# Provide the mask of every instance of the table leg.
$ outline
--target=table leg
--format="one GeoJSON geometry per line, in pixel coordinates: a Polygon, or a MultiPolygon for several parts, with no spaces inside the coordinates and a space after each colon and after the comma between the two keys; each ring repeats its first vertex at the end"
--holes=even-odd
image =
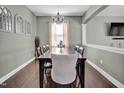
{"type": "Polygon", "coordinates": [[[80,71],[79,74],[80,72],[80,78],[81,84],[81,88],[84,88],[85,86],[85,63],[82,59],[81,62],[79,66],[81,67],[79,67],[80,71]]]}
{"type": "Polygon", "coordinates": [[[39,78],[40,84],[40,88],[43,88],[43,84],[44,76],[44,62],[41,58],[41,60],[39,60],[39,78]]]}
{"type": "Polygon", "coordinates": [[[83,58],[79,58],[78,60],[77,69],[77,73],[79,77],[81,85],[81,88],[84,88],[85,86],[85,60],[87,59],[83,58]]]}

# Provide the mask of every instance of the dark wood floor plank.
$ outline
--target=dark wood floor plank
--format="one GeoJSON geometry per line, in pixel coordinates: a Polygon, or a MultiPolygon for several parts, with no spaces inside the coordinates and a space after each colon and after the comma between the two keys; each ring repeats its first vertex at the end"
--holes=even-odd
{"type": "Polygon", "coordinates": [[[6,84],[7,85],[3,87],[12,88],[38,88],[39,86],[39,74],[37,73],[39,73],[38,69],[39,67],[37,63],[33,62],[31,63],[25,67],[25,68],[21,70],[16,74],[10,78],[5,82],[6,84]]]}
{"type": "MultiPolygon", "coordinates": [[[[38,62],[33,61],[33,62],[28,65],[13,76],[6,81],[5,80],[6,85],[4,86],[0,86],[0,87],[7,88],[39,88],[39,67],[38,62]]],[[[91,66],[87,63],[85,65],[85,87],[88,88],[115,88],[115,86],[105,78],[99,73],[91,66]]]]}
{"type": "Polygon", "coordinates": [[[85,87],[88,88],[114,88],[117,86],[115,86],[109,81],[104,77],[90,65],[87,63],[85,65],[85,87]]]}

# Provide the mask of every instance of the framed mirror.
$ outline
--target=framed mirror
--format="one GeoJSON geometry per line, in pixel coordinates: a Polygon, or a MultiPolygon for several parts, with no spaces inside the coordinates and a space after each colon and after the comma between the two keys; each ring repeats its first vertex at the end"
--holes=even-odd
{"type": "Polygon", "coordinates": [[[30,22],[26,20],[25,23],[25,31],[26,35],[31,35],[31,23],[30,22]]]}
{"type": "Polygon", "coordinates": [[[12,32],[12,15],[9,9],[3,6],[0,6],[0,31],[12,32]]]}
{"type": "Polygon", "coordinates": [[[15,33],[20,34],[24,34],[25,33],[24,28],[24,21],[22,17],[23,16],[21,16],[17,14],[14,16],[14,23],[15,33]]]}

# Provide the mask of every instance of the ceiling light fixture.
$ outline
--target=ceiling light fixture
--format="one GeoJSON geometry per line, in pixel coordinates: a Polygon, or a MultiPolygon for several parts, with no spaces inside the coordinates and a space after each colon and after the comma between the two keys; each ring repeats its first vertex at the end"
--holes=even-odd
{"type": "Polygon", "coordinates": [[[58,10],[58,11],[56,16],[54,17],[52,17],[52,21],[58,24],[60,24],[64,22],[64,16],[60,15],[59,11],[59,7],[58,10]]]}

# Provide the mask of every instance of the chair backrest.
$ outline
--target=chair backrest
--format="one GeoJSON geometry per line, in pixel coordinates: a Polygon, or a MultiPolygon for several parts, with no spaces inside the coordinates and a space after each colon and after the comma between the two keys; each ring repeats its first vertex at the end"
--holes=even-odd
{"type": "Polygon", "coordinates": [[[51,74],[52,80],[56,82],[56,83],[63,84],[67,84],[71,83],[75,80],[76,76],[76,69],[77,55],[75,54],[67,55],[51,54],[52,60],[52,69],[51,74]]]}
{"type": "Polygon", "coordinates": [[[74,48],[76,51],[80,48],[79,47],[78,45],[75,45],[74,48]]]}
{"type": "Polygon", "coordinates": [[[36,57],[38,57],[43,54],[42,53],[41,47],[37,47],[36,50],[36,57]]]}
{"type": "Polygon", "coordinates": [[[80,52],[80,53],[82,56],[83,57],[84,52],[84,48],[82,47],[79,48],[80,52]]]}

